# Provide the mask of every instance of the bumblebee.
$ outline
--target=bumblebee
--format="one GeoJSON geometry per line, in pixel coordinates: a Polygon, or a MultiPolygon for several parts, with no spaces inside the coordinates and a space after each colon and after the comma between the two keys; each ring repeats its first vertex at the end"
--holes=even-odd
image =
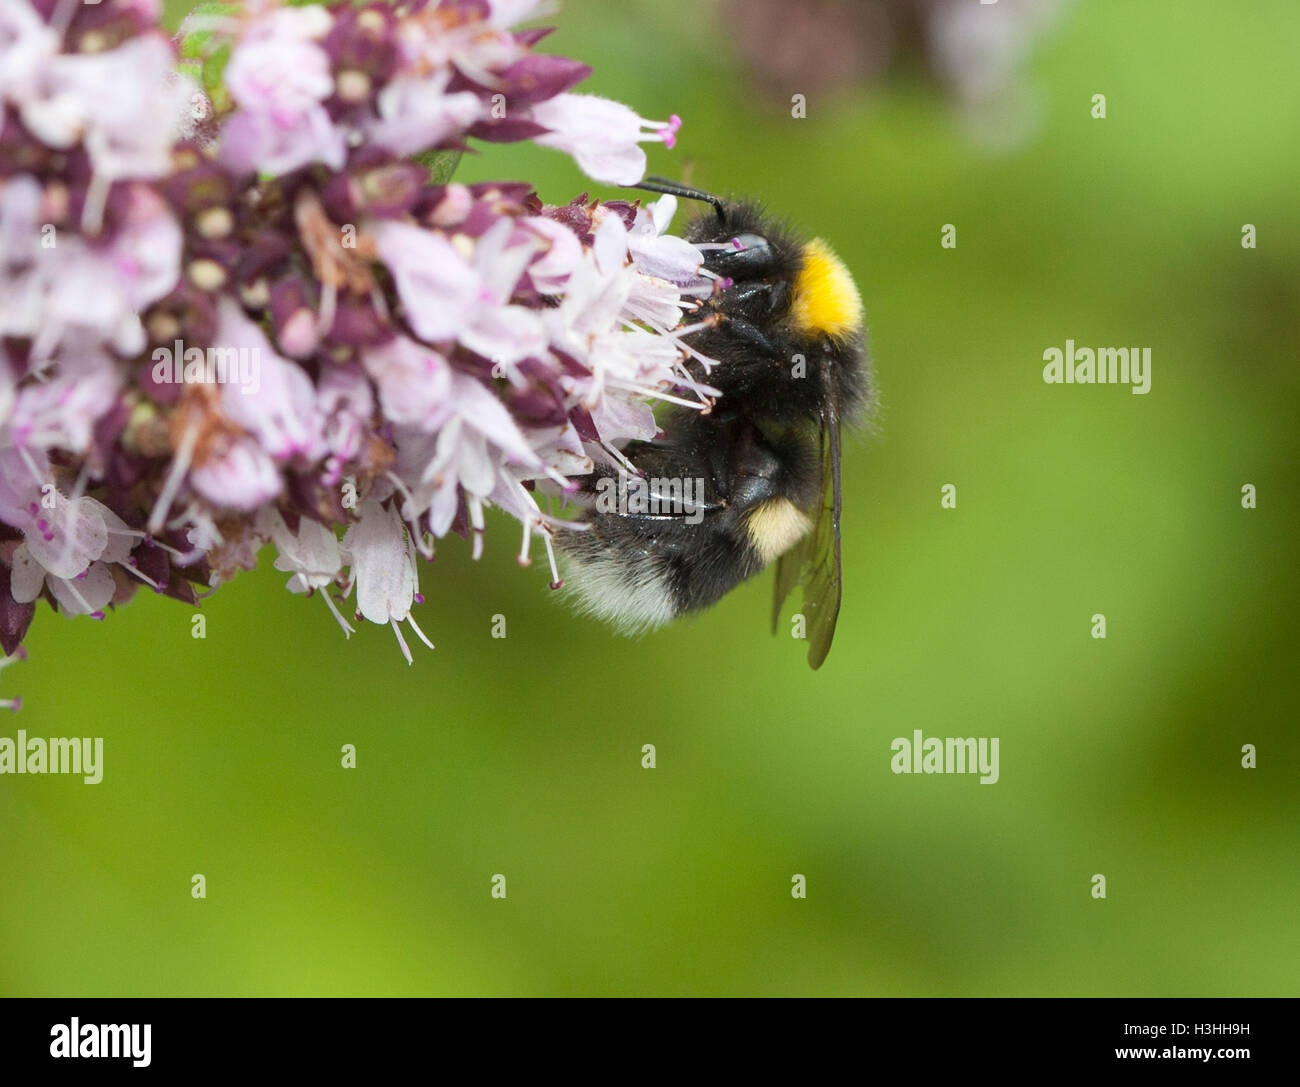
{"type": "MultiPolygon", "coordinates": [[[[795,584],[802,584],[809,665],[820,668],[831,646],[841,601],[841,423],[855,419],[870,397],[870,377],[865,357],[862,301],[850,273],[823,240],[801,240],[750,202],[734,202],[660,179],[650,179],[635,187],[709,203],[713,209],[690,226],[685,237],[702,251],[704,273],[715,279],[715,290],[695,315],[703,327],[690,335],[689,345],[717,365],[689,361],[691,375],[722,393],[708,412],[674,406],[660,418],[661,436],[625,446],[621,453],[637,470],[631,481],[642,489],[642,502],[584,503],[589,530],[562,532],[557,540],[568,557],[568,583],[582,610],[612,622],[626,634],[647,630],[712,605],[736,585],[775,563],[774,633],[785,601],[795,584]],[[689,496],[660,493],[673,481],[697,484],[689,496]]],[[[616,474],[625,488],[629,476],[613,465],[601,465],[583,487],[587,500],[607,490],[616,474]]]]}

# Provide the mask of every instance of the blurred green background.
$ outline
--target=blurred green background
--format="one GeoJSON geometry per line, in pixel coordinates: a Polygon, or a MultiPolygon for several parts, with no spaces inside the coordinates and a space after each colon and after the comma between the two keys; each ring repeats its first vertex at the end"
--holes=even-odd
{"type": "MultiPolygon", "coordinates": [[[[205,603],[207,640],[190,638],[190,608],[145,594],[102,624],[39,612],[25,662],[5,671],[2,690],[26,703],[0,734],[104,736],[104,783],[53,777],[0,778],[0,995],[516,994],[1227,995],[1300,993],[1300,824],[1297,801],[1297,347],[1300,342],[1300,13],[1293,3],[1077,2],[1024,63],[1041,122],[1014,150],[994,152],[968,138],[938,84],[915,63],[896,64],[887,79],[809,95],[807,119],[791,119],[789,99],[761,94],[735,51],[731,16],[684,0],[566,3],[545,47],[596,65],[586,89],[630,103],[644,116],[686,119],[676,151],[651,145],[651,169],[718,190],[759,193],[773,209],[832,241],[859,279],[882,401],[875,426],[846,446],[845,598],[835,649],[820,673],[807,670],[804,643],[767,633],[770,575],[746,584],[704,616],[633,642],[569,613],[547,590],[544,565],[516,566],[517,527],[494,515],[481,563],[455,538],[422,570],[419,621],[439,647],[406,667],[390,632],[367,624],[346,643],[322,603],[289,595],[270,558],[205,603]],[[1044,385],[1041,353],[1065,342],[1152,347],[1153,390],[1044,385]],[[929,736],[999,736],[1002,780],[891,774],[890,741],[918,727],[929,736]],[[1107,640],[1089,636],[1093,612],[1107,615],[1107,640]],[[191,874],[207,876],[207,900],[190,898],[191,874]],[[1242,744],[1258,746],[1258,769],[1240,767],[1242,744]],[[1107,94],[1108,118],[1091,119],[1092,94],[1107,94]],[[791,874],[807,876],[807,900],[790,897],[791,874]],[[1258,509],[1241,509],[1242,484],[1258,487],[1258,509]],[[357,745],[357,769],[340,768],[342,744],[357,745]],[[939,247],[942,224],[957,226],[957,249],[939,247]],[[957,485],[958,508],[940,509],[944,483],[957,485]],[[1256,224],[1258,249],[1241,248],[1242,224],[1256,224]],[[494,873],[508,877],[507,899],[489,897],[494,873]],[[640,768],[644,743],[657,745],[657,769],[640,768]],[[1092,874],[1107,876],[1108,898],[1091,898],[1092,874]],[[491,638],[493,615],[506,615],[508,638],[491,638]]],[[[530,179],[551,203],[598,192],[562,155],[531,146],[486,147],[457,177],[530,179]]]]}

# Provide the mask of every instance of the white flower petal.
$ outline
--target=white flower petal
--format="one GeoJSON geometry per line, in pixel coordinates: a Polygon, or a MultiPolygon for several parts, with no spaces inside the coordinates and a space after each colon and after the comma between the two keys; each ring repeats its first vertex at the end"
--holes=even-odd
{"type": "Polygon", "coordinates": [[[342,546],[350,561],[357,588],[357,607],[363,617],[374,623],[386,624],[393,620],[402,621],[408,617],[417,587],[414,553],[407,529],[397,512],[371,499],[362,507],[360,520],[348,529],[342,546]]]}

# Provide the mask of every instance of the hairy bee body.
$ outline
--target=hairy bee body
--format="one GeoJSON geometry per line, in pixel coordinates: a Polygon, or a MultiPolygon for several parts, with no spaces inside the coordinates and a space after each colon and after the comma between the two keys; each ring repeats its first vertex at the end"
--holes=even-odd
{"type": "MultiPolygon", "coordinates": [[[[758,573],[812,527],[806,511],[815,500],[815,464],[806,442],[790,437],[770,445],[749,416],[732,412],[728,418],[714,418],[678,408],[665,424],[665,439],[624,450],[646,479],[698,480],[705,509],[653,514],[601,512],[598,506],[589,512],[590,531],[565,533],[560,540],[570,559],[566,581],[580,597],[581,607],[631,634],[658,626],[681,614],[710,607],[738,583],[758,573]]],[[[601,478],[625,480],[615,469],[602,465],[591,485],[598,488],[601,478]]]]}
{"type": "Polygon", "coordinates": [[[722,392],[724,399],[743,406],[755,418],[773,422],[814,424],[822,420],[826,392],[816,378],[819,367],[827,363],[835,370],[842,418],[856,419],[868,396],[868,374],[865,364],[861,300],[851,276],[826,243],[818,239],[803,241],[753,203],[726,204],[725,221],[709,214],[694,221],[686,236],[693,243],[712,244],[748,236],[768,242],[767,255],[758,246],[717,253],[705,266],[735,281],[712,302],[712,309],[729,319],[692,337],[691,345],[720,364],[700,377],[722,392]],[[757,342],[751,330],[757,330],[767,343],[757,342]]]}
{"type": "MultiPolygon", "coordinates": [[[[849,273],[822,240],[800,241],[751,203],[731,203],[678,187],[655,188],[710,200],[716,213],[694,222],[686,238],[701,248],[705,269],[720,280],[720,288],[695,314],[706,326],[691,336],[690,345],[717,365],[690,364],[695,377],[722,393],[708,414],[676,406],[661,418],[663,436],[622,449],[651,491],[649,504],[592,502],[585,515],[591,529],[561,533],[559,541],[568,558],[567,582],[582,608],[630,633],[657,627],[680,615],[712,606],[735,585],[778,563],[777,606],[801,576],[805,586],[805,609],[814,612],[810,661],[818,667],[829,647],[839,606],[839,431],[841,418],[854,418],[869,397],[869,379],[864,357],[861,301],[849,273]],[[657,503],[654,482],[693,480],[693,503],[657,503]]],[[[586,498],[628,485],[628,476],[613,465],[602,465],[587,484],[586,498]]]]}

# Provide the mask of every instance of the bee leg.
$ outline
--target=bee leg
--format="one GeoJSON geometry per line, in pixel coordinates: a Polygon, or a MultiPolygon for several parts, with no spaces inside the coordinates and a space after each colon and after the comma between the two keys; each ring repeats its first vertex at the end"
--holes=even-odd
{"type": "Polygon", "coordinates": [[[782,358],[781,354],[757,326],[743,319],[724,314],[720,315],[727,328],[734,336],[756,348],[762,353],[773,358],[782,358]]]}
{"type": "Polygon", "coordinates": [[[731,288],[725,293],[729,303],[747,302],[752,298],[767,294],[767,310],[770,312],[775,310],[788,300],[790,292],[790,284],[786,280],[745,283],[731,288]]]}

